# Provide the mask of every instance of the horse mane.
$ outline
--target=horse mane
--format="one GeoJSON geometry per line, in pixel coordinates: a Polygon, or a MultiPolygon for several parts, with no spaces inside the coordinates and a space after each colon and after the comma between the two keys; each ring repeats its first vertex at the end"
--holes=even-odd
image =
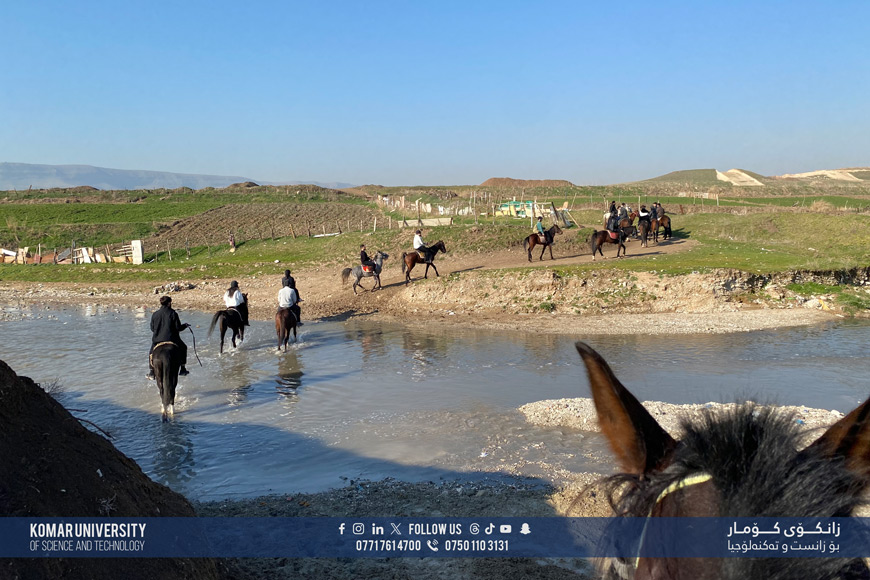
{"type": "MultiPolygon", "coordinates": [[[[793,414],[749,402],[719,411],[704,409],[698,418],[691,421],[684,419],[681,426],[684,433],[670,463],[665,469],[640,475],[620,473],[603,480],[611,506],[618,516],[648,517],[662,493],[671,485],[692,475],[706,472],[720,495],[719,516],[724,517],[847,517],[869,502],[862,495],[867,483],[847,468],[844,460],[827,458],[815,447],[802,448],[806,442],[805,435],[799,431],[793,414]]],[[[732,558],[723,560],[719,578],[866,578],[868,573],[861,560],[838,558],[804,558],[790,559],[732,558]]],[[[672,501],[681,501],[678,494],[672,501]]]]}
{"type": "Polygon", "coordinates": [[[607,478],[612,506],[619,515],[647,516],[663,489],[676,482],[698,472],[708,472],[722,497],[720,515],[736,517],[843,517],[851,515],[854,510],[870,502],[862,498],[865,482],[846,467],[845,462],[824,457],[816,448],[801,449],[804,435],[799,430],[793,414],[748,402],[723,410],[703,409],[697,419],[682,421],[683,436],[669,466],[663,470],[642,475],[618,474],[607,478]],[[614,492],[622,493],[615,499],[614,492]]]}

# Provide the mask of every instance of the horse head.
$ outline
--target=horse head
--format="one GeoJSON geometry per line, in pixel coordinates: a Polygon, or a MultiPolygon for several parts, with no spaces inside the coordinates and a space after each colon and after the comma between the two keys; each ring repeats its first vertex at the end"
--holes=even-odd
{"type": "Polygon", "coordinates": [[[563,233],[561,229],[558,225],[554,223],[552,227],[551,226],[551,231],[555,234],[561,234],[563,233]]]}
{"type": "Polygon", "coordinates": [[[443,253],[447,253],[447,250],[445,245],[443,241],[439,239],[436,243],[431,246],[431,248],[435,250],[437,253],[437,251],[441,251],[443,253]]]}
{"type": "MultiPolygon", "coordinates": [[[[683,420],[683,438],[678,441],[662,428],[640,402],[622,385],[604,359],[586,344],[579,342],[575,345],[585,364],[600,426],[624,472],[606,479],[617,515],[642,518],[671,517],[795,517],[816,518],[848,516],[867,502],[862,498],[870,484],[870,399],[832,426],[816,441],[802,450],[802,436],[792,416],[748,402],[727,411],[704,410],[698,421],[683,420]]],[[[606,578],[792,578],[781,558],[731,558],[727,559],[681,558],[640,558],[640,545],[636,558],[606,559],[606,578]]],[[[808,558],[801,560],[800,576],[808,578],[868,578],[868,568],[858,559],[808,558]]],[[[641,536],[641,542],[658,540],[641,536]]]]}

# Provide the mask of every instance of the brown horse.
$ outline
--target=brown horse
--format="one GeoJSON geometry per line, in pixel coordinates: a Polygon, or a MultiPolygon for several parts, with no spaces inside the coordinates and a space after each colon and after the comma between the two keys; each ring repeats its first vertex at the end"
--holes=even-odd
{"type": "Polygon", "coordinates": [[[641,240],[641,247],[648,247],[648,239],[650,228],[650,220],[639,220],[638,225],[639,232],[639,236],[641,240]]]}
{"type": "Polygon", "coordinates": [[[434,262],[434,258],[439,251],[445,253],[447,252],[444,241],[440,240],[423,250],[426,258],[421,258],[416,250],[409,253],[402,252],[402,273],[405,274],[406,284],[410,284],[410,273],[414,266],[419,263],[426,263],[426,268],[423,278],[427,278],[428,270],[430,266],[434,269],[436,276],[440,277],[434,262]]]}
{"type": "Polygon", "coordinates": [[[279,351],[283,348],[284,352],[287,352],[287,346],[289,341],[291,329],[292,330],[294,342],[297,342],[297,325],[298,321],[294,312],[289,308],[280,308],[275,315],[275,325],[278,342],[277,347],[279,351]]]}
{"type": "Polygon", "coordinates": [[[611,232],[607,230],[597,231],[595,229],[589,238],[590,248],[592,252],[592,257],[594,262],[596,251],[604,258],[601,246],[606,243],[614,244],[618,244],[616,257],[619,258],[619,251],[621,247],[624,257],[626,254],[626,249],[624,243],[626,233],[621,229],[616,232],[617,236],[616,238],[611,237],[611,232]]]}
{"type": "Polygon", "coordinates": [[[532,257],[531,252],[535,245],[542,245],[542,251],[539,259],[542,261],[544,251],[549,247],[551,258],[553,261],[552,245],[554,242],[554,235],[563,233],[557,224],[553,224],[553,226],[544,232],[545,241],[541,242],[539,235],[540,234],[534,233],[526,237],[523,241],[523,246],[528,255],[528,261],[532,263],[532,257]]]}
{"type": "MultiPolygon", "coordinates": [[[[220,334],[221,338],[220,347],[220,352],[222,355],[225,335],[228,329],[232,329],[231,341],[233,348],[237,348],[236,339],[238,337],[240,343],[244,340],[244,321],[242,316],[236,308],[228,308],[227,309],[216,312],[212,320],[209,328],[208,335],[210,337],[217,323],[220,322],[220,334]]],[[[248,294],[242,294],[245,300],[244,304],[248,306],[248,294]]]]}
{"type": "Polygon", "coordinates": [[[795,559],[770,557],[720,558],[647,557],[642,555],[672,539],[644,533],[663,521],[655,518],[690,518],[698,521],[709,518],[846,518],[866,503],[865,495],[870,485],[870,399],[838,421],[808,447],[793,415],[747,402],[726,410],[703,409],[697,421],[683,420],[680,430],[685,436],[676,441],[620,382],[602,356],[583,342],[575,345],[585,365],[601,431],[613,450],[622,472],[605,479],[605,486],[617,515],[642,521],[644,528],[630,556],[603,559],[600,571],[606,579],[683,580],[705,578],[812,578],[867,579],[870,575],[862,559],[833,555],[795,559]]]}
{"type": "Polygon", "coordinates": [[[666,215],[658,219],[651,220],[650,230],[654,241],[658,244],[658,231],[660,227],[664,228],[663,239],[667,239],[671,237],[671,219],[666,215]]]}

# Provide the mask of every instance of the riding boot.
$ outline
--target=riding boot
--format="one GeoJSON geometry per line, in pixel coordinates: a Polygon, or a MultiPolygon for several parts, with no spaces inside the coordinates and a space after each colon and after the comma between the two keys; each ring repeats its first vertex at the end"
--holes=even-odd
{"type": "Polygon", "coordinates": [[[187,370],[185,365],[183,365],[180,367],[179,374],[181,376],[185,376],[189,375],[189,371],[187,370]]]}

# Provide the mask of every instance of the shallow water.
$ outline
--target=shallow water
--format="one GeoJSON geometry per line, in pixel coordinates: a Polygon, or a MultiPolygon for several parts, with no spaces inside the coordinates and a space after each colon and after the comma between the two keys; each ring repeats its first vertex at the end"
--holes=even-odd
{"type": "MultiPolygon", "coordinates": [[[[347,479],[393,477],[411,481],[492,475],[512,467],[523,475],[546,478],[553,469],[610,471],[610,459],[598,434],[527,425],[515,408],[527,402],[552,398],[588,396],[585,373],[570,337],[440,328],[428,332],[356,318],[346,322],[309,323],[303,327],[299,342],[287,354],[275,352],[273,326],[266,322],[253,322],[242,348],[218,355],[218,337],[206,338],[208,314],[181,311],[182,321],[194,324],[201,367],[196,363],[190,332],[183,333],[190,349],[190,376],[181,379],[174,422],[162,424],[156,385],[146,380],[150,311],[91,307],[52,310],[5,310],[3,359],[17,372],[40,382],[61,381],[61,402],[113,434],[115,444],[155,479],[195,499],[209,499],[323,489],[345,485],[347,479]]],[[[870,327],[866,322],[845,321],[818,326],[730,335],[585,337],[612,365],[620,378],[639,398],[686,404],[742,398],[848,411],[868,395],[870,362],[865,353],[870,327]]]]}

